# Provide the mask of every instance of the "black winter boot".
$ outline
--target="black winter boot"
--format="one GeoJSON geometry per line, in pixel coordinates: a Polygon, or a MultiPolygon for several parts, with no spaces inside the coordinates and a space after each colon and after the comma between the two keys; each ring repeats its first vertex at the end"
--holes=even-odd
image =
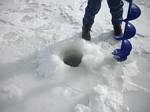
{"type": "Polygon", "coordinates": [[[91,40],[91,35],[90,34],[91,28],[84,26],[82,28],[82,38],[89,41],[91,40]]]}
{"type": "Polygon", "coordinates": [[[122,31],[121,24],[117,25],[113,25],[114,33],[115,36],[122,36],[122,31]]]}

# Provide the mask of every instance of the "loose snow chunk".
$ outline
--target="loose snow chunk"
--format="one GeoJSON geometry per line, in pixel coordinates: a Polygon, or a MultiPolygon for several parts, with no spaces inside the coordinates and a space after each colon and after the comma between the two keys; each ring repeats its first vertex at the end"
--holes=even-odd
{"type": "Polygon", "coordinates": [[[97,67],[98,65],[99,64],[103,61],[105,57],[104,58],[104,53],[102,52],[101,47],[97,46],[97,45],[85,42],[84,41],[83,46],[84,50],[83,48],[84,55],[82,61],[85,65],[86,65],[91,69],[97,67]]]}
{"type": "Polygon", "coordinates": [[[21,99],[23,95],[23,90],[16,85],[14,84],[10,84],[12,85],[7,85],[0,90],[0,95],[4,100],[17,99],[21,99]]]}
{"type": "Polygon", "coordinates": [[[37,72],[40,77],[48,77],[55,73],[62,65],[63,67],[63,63],[57,55],[53,54],[52,54],[46,49],[47,50],[43,50],[45,51],[43,52],[37,57],[38,63],[38,65],[37,72]]]}
{"type": "Polygon", "coordinates": [[[123,97],[122,94],[114,90],[113,89],[106,86],[103,86],[99,85],[94,88],[95,95],[90,98],[90,107],[91,105],[93,109],[91,110],[93,110],[94,108],[95,112],[115,112],[113,111],[118,112],[122,112],[123,101],[123,97]]]}
{"type": "Polygon", "coordinates": [[[125,67],[123,67],[123,72],[125,75],[126,76],[132,77],[137,76],[139,72],[139,67],[138,69],[136,61],[133,62],[125,65],[125,67]]]}
{"type": "Polygon", "coordinates": [[[93,91],[90,96],[89,99],[89,105],[88,107],[81,105],[77,105],[75,109],[78,110],[75,112],[128,112],[128,108],[126,107],[125,106],[123,100],[123,95],[119,92],[115,90],[112,88],[105,86],[99,85],[95,87],[94,87],[93,91]]]}
{"type": "Polygon", "coordinates": [[[81,104],[78,104],[75,108],[75,112],[91,112],[91,109],[88,107],[81,104]]]}

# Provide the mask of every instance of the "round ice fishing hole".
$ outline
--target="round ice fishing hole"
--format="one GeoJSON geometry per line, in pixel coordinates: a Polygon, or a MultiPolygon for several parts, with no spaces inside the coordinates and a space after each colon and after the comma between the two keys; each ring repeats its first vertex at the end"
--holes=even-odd
{"type": "Polygon", "coordinates": [[[78,67],[82,61],[83,54],[81,54],[83,53],[76,49],[71,48],[73,49],[66,50],[64,53],[63,59],[64,63],[72,67],[78,67]]]}

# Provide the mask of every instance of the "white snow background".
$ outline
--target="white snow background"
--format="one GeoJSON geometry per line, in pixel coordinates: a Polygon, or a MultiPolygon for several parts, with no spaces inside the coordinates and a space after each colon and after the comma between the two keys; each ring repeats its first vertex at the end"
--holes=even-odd
{"type": "MultiPolygon", "coordinates": [[[[92,30],[92,42],[87,42],[81,39],[81,34],[82,20],[87,2],[86,0],[0,0],[0,112],[150,112],[150,32],[149,28],[150,24],[150,0],[134,0],[134,2],[140,6],[142,11],[142,14],[140,18],[132,22],[137,27],[137,34],[131,41],[133,45],[133,50],[127,61],[120,63],[115,61],[110,53],[115,49],[120,47],[120,42],[115,41],[112,37],[112,28],[110,15],[106,0],[103,0],[101,10],[96,17],[92,30]],[[75,50],[83,55],[82,63],[76,68],[64,64],[63,59],[67,50],[75,50]]],[[[124,18],[126,15],[127,5],[125,2],[124,9],[124,18]]]]}

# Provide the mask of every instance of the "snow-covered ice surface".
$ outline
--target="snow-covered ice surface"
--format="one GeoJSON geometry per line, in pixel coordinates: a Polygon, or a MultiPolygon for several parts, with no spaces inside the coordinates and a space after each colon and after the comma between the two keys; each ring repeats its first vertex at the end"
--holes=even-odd
{"type": "MultiPolygon", "coordinates": [[[[150,34],[149,30],[150,22],[150,0],[133,0],[142,8],[142,16],[133,22],[137,29],[137,35],[131,40],[134,49],[126,62],[120,63],[116,62],[112,57],[111,53],[114,49],[119,47],[120,43],[112,39],[112,26],[111,26],[109,10],[105,0],[103,2],[102,9],[96,17],[95,23],[92,29],[92,42],[87,42],[81,39],[80,40],[81,35],[82,19],[87,1],[85,0],[0,0],[0,112],[78,112],[150,112],[150,43],[150,34]],[[63,60],[65,53],[70,50],[83,55],[82,62],[79,67],[74,68],[64,64],[63,60]]],[[[125,4],[125,13],[126,15],[127,4],[125,4]]]]}

